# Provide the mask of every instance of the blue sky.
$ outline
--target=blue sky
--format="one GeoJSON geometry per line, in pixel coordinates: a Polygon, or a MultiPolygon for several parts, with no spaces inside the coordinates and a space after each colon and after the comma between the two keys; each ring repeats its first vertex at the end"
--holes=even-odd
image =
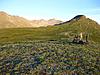
{"type": "Polygon", "coordinates": [[[21,16],[26,18],[29,19],[47,19],[54,18],[58,19],[65,20],[65,21],[70,19],[77,15],[81,15],[79,14],[86,15],[88,17],[93,19],[94,20],[95,20],[100,23],[100,0],[0,0],[0,11],[4,11],[10,14],[15,15],[21,16]]]}

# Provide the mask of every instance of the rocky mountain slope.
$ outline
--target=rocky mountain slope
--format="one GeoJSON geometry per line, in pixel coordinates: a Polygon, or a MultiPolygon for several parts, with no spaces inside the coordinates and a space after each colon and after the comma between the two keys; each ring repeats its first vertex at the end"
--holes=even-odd
{"type": "Polygon", "coordinates": [[[17,28],[30,27],[36,27],[45,26],[57,24],[61,23],[62,21],[56,20],[54,19],[46,20],[40,19],[42,20],[33,20],[31,21],[24,18],[23,17],[15,16],[10,15],[2,11],[0,13],[0,28],[17,28]]]}

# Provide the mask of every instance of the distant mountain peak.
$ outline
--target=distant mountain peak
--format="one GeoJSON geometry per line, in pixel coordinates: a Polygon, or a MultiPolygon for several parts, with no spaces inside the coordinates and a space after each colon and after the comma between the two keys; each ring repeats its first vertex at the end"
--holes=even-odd
{"type": "Polygon", "coordinates": [[[10,15],[7,13],[3,11],[0,11],[0,28],[16,28],[20,27],[18,28],[22,27],[20,28],[27,27],[42,27],[40,26],[44,27],[49,26],[53,26],[53,25],[61,23],[63,21],[57,20],[53,20],[55,19],[50,20],[46,20],[42,19],[38,20],[31,20],[33,21],[29,20],[28,20],[22,17],[18,16],[10,15]]]}

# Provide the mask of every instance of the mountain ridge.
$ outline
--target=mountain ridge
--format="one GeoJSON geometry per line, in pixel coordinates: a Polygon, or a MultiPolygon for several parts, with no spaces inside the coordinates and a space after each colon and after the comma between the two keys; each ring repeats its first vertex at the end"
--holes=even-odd
{"type": "Polygon", "coordinates": [[[96,23],[98,25],[100,25],[100,24],[93,20],[89,18],[84,15],[76,15],[76,16],[69,20],[58,24],[54,24],[57,25],[55,26],[60,25],[68,23],[72,23],[71,24],[78,21],[89,20],[96,23]]]}
{"type": "Polygon", "coordinates": [[[72,23],[71,24],[75,22],[79,21],[83,20],[81,21],[85,20],[89,20],[98,24],[99,25],[97,22],[89,18],[88,18],[84,15],[77,15],[71,19],[67,21],[64,22],[59,20],[53,19],[46,20],[42,19],[38,20],[29,20],[19,16],[11,15],[10,15],[3,11],[0,11],[0,28],[17,28],[30,27],[28,28],[33,27],[42,27],[53,26],[60,25],[68,23],[72,23]]]}
{"type": "MultiPolygon", "coordinates": [[[[87,33],[89,36],[89,40],[96,42],[100,42],[100,25],[96,22],[93,20],[86,17],[82,15],[78,15],[80,16],[77,16],[68,21],[61,23],[57,25],[51,26],[41,27],[37,27],[33,28],[32,26],[30,27],[21,27],[23,28],[19,27],[13,28],[13,26],[12,27],[12,28],[5,29],[1,29],[0,34],[0,39],[3,39],[1,40],[0,41],[19,41],[26,40],[24,41],[29,40],[53,40],[60,39],[64,38],[64,39],[68,38],[69,39],[73,39],[74,36],[79,34],[82,33],[84,34],[84,37],[87,33]]],[[[11,24],[12,26],[17,20],[17,24],[21,24],[20,23],[20,21],[23,21],[23,23],[21,22],[23,24],[24,24],[24,20],[26,23],[26,19],[25,21],[24,18],[21,18],[21,20],[18,19],[19,17],[20,19],[20,17],[17,16],[17,17],[16,16],[14,17],[13,18],[15,19],[14,22],[14,23],[12,22],[14,21],[10,22],[10,26],[11,24]],[[16,20],[15,17],[16,19],[17,18],[16,20]]],[[[40,19],[41,23],[36,20],[33,21],[37,23],[35,24],[42,25],[40,24],[46,20],[41,19],[41,21],[40,19]]],[[[8,17],[6,19],[4,16],[4,20],[6,20],[8,17]]],[[[6,24],[5,22],[1,25],[4,25],[4,23],[6,24]]],[[[51,21],[54,19],[49,20],[51,21]]],[[[8,25],[9,20],[7,23],[8,25]]],[[[10,17],[11,19],[12,17],[10,17]]]]}
{"type": "Polygon", "coordinates": [[[61,23],[62,21],[54,19],[46,20],[41,20],[43,19],[39,20],[28,20],[24,18],[23,17],[10,15],[3,11],[1,11],[0,14],[0,28],[17,28],[30,27],[38,27],[45,26],[43,27],[49,26],[53,26],[53,25],[61,23]]]}

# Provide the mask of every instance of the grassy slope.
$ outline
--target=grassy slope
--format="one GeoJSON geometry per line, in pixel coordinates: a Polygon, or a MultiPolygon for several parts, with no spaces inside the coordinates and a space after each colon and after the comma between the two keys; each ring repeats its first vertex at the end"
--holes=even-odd
{"type": "Polygon", "coordinates": [[[81,19],[79,20],[74,22],[66,23],[62,25],[56,26],[47,27],[33,28],[20,28],[4,29],[0,29],[0,42],[11,42],[22,41],[37,40],[46,40],[55,39],[59,39],[67,37],[70,38],[74,37],[75,34],[80,34],[78,33],[83,32],[83,34],[87,34],[89,35],[89,39],[95,42],[100,42],[100,28],[99,24],[98,26],[96,22],[92,21],[89,19],[85,20],[87,19],[81,20],[81,19]],[[65,35],[66,34],[68,35],[65,35]]]}

